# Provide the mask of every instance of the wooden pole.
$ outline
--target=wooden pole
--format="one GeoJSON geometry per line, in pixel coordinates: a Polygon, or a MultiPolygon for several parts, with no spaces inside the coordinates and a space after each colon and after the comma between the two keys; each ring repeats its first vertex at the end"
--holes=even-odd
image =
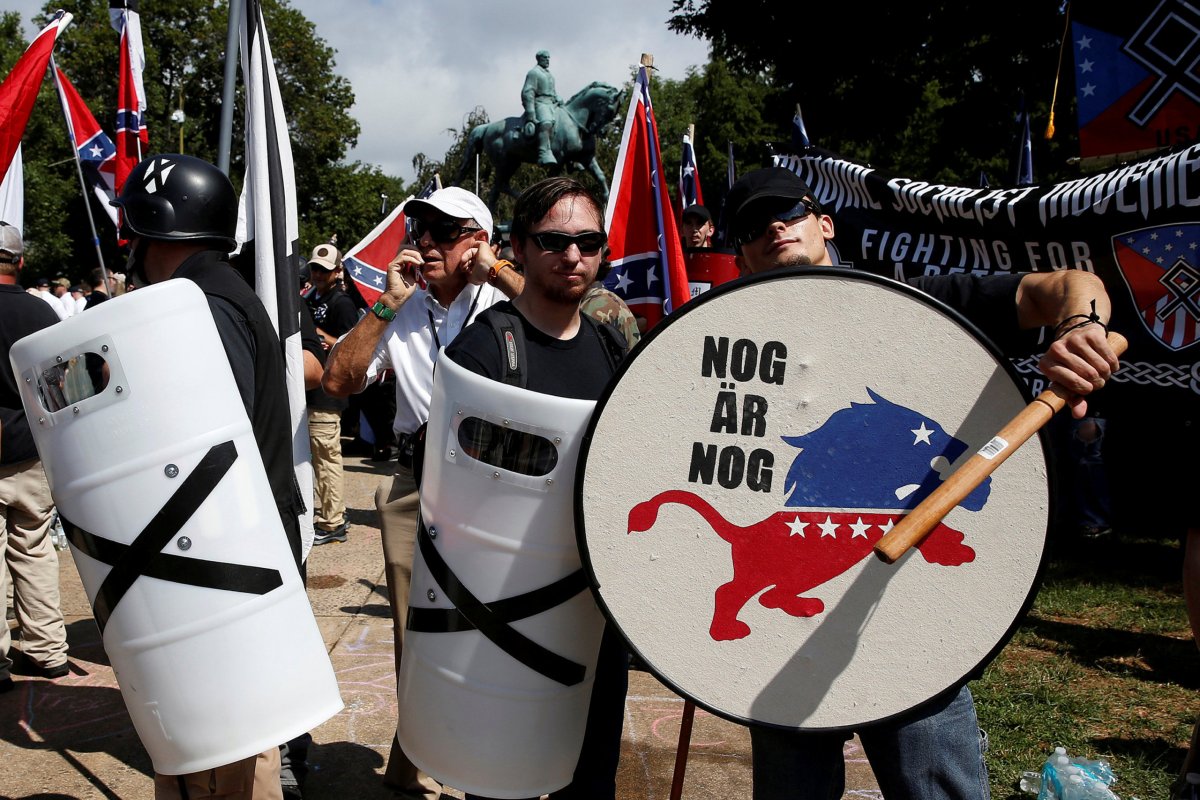
{"type": "Polygon", "coordinates": [[[688,698],[684,704],[678,743],[673,777],[669,800],[680,800],[686,768],[689,750],[695,710],[695,704],[688,698]]]}
{"type": "MultiPolygon", "coordinates": [[[[1065,406],[1072,393],[1055,383],[1051,385],[1005,425],[987,445],[970,458],[877,542],[874,548],[875,555],[887,563],[894,563],[912,547],[919,546],[943,518],[975,489],[1013,453],[1065,406]]],[[[1108,344],[1119,357],[1128,346],[1127,340],[1119,333],[1109,332],[1108,344]]]]}

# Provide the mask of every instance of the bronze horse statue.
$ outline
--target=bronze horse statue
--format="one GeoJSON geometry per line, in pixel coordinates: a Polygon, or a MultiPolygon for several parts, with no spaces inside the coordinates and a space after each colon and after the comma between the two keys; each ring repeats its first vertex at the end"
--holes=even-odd
{"type": "MultiPolygon", "coordinates": [[[[593,82],[578,92],[556,110],[556,119],[551,135],[552,151],[561,168],[590,171],[601,187],[602,201],[607,200],[608,180],[595,158],[595,136],[616,117],[622,91],[607,83],[593,82]]],[[[488,198],[488,206],[494,210],[501,191],[516,197],[517,193],[510,187],[510,179],[522,163],[537,163],[537,137],[524,137],[522,117],[509,117],[471,128],[461,167],[453,183],[460,184],[477,153],[486,154],[497,173],[488,198]]]]}

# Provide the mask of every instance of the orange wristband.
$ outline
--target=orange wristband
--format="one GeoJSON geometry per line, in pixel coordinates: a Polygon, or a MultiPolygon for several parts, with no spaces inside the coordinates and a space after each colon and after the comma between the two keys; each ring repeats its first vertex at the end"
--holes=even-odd
{"type": "Polygon", "coordinates": [[[514,266],[512,262],[506,259],[499,259],[489,269],[487,280],[489,284],[493,283],[501,271],[506,268],[513,268],[514,266]]]}

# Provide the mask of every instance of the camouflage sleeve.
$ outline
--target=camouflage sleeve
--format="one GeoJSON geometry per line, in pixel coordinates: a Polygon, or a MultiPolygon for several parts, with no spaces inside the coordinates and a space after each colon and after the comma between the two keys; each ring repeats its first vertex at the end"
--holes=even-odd
{"type": "Polygon", "coordinates": [[[597,284],[592,287],[585,296],[581,304],[581,312],[602,323],[614,324],[624,336],[630,349],[640,340],[640,333],[634,316],[627,305],[615,294],[597,284]]]}

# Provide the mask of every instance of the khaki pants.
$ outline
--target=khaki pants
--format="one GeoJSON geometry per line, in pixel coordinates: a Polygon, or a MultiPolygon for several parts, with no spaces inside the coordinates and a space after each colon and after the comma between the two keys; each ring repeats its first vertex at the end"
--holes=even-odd
{"type": "Polygon", "coordinates": [[[193,800],[197,798],[221,798],[225,800],[282,800],[279,751],[277,747],[231,764],[200,772],[177,776],[154,774],[154,800],[193,800]]]}
{"type": "Polygon", "coordinates": [[[308,410],[309,433],[315,489],[314,526],[324,530],[334,530],[340,527],[345,519],[344,490],[344,479],[340,435],[340,415],[337,411],[308,410]]]}
{"type": "MultiPolygon", "coordinates": [[[[67,642],[64,618],[60,608],[58,557],[49,534],[53,513],[53,503],[45,474],[39,460],[34,459],[0,468],[0,588],[11,582],[15,615],[21,630],[21,650],[29,660],[42,667],[55,667],[67,662],[67,642]]],[[[0,678],[8,677],[11,664],[9,657],[11,638],[8,624],[0,624],[0,678]]],[[[0,593],[0,621],[7,617],[7,597],[0,593]]]]}
{"type": "MultiPolygon", "coordinates": [[[[416,523],[419,510],[419,498],[412,471],[400,466],[385,494],[385,484],[381,484],[376,493],[375,500],[380,517],[383,549],[394,631],[395,663],[398,675],[402,654],[404,629],[407,616],[416,534],[416,523]]],[[[393,739],[384,777],[384,784],[400,791],[405,800],[434,799],[440,795],[440,784],[415,767],[401,749],[397,740],[393,739]]]]}

